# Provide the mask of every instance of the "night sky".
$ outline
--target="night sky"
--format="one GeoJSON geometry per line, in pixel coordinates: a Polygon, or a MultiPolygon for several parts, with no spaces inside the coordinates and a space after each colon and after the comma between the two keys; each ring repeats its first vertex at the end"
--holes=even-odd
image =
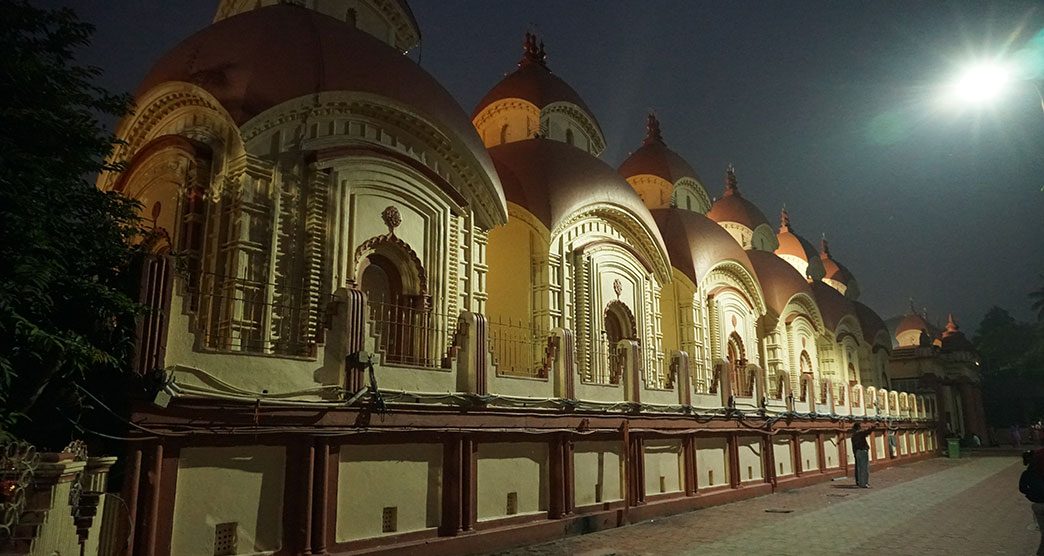
{"type": "MultiPolygon", "coordinates": [[[[726,164],[735,163],[742,193],[759,205],[774,226],[785,202],[795,231],[817,244],[824,232],[834,256],[857,276],[863,293],[860,299],[886,318],[906,311],[909,297],[935,321],[952,310],[969,335],[990,305],[1001,305],[1023,319],[1030,319],[1028,292],[1044,284],[1044,112],[1030,82],[1017,83],[994,107],[961,112],[939,105],[940,89],[964,59],[1021,50],[1044,25],[1044,11],[1038,2],[863,2],[579,1],[474,1],[418,0],[411,3],[423,35],[422,47],[411,54],[457,98],[466,112],[519,60],[523,33],[535,30],[546,43],[551,69],[579,91],[602,125],[609,146],[601,157],[615,167],[641,142],[646,111],[654,110],[661,121],[666,142],[694,165],[712,197],[721,196],[726,164]]],[[[104,86],[131,92],[160,54],[211,21],[218,0],[45,0],[37,5],[69,5],[98,27],[94,42],[82,60],[105,69],[104,86]]]]}

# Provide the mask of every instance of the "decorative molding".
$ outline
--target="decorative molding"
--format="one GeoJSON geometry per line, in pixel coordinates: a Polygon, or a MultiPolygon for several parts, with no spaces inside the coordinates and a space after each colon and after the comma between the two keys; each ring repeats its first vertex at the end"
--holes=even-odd
{"type": "Polygon", "coordinates": [[[428,285],[427,274],[422,262],[414,249],[406,242],[393,234],[389,233],[372,237],[358,246],[355,251],[353,264],[357,269],[365,256],[382,246],[386,245],[402,252],[413,266],[417,274],[418,286],[418,296],[428,297],[428,285]]]}

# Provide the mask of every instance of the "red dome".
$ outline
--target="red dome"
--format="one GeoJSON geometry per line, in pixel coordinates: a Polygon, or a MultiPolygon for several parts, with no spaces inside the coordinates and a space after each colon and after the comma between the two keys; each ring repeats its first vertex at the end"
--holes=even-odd
{"type": "Polygon", "coordinates": [[[827,240],[825,238],[821,240],[821,252],[820,256],[824,270],[824,279],[829,279],[838,282],[846,286],[851,286],[854,278],[850,271],[844,266],[832,258],[827,240]]]}
{"type": "Polygon", "coordinates": [[[472,114],[472,120],[476,117],[488,106],[498,101],[511,98],[517,98],[529,102],[540,109],[557,102],[567,102],[579,107],[592,121],[599,134],[602,135],[600,127],[592,112],[577,92],[563,80],[551,72],[547,65],[542,43],[538,48],[535,36],[527,33],[524,45],[524,52],[516,70],[505,77],[490,90],[477,105],[472,114]]]}
{"type": "Polygon", "coordinates": [[[897,326],[894,334],[897,336],[906,331],[919,331],[924,330],[932,338],[939,330],[930,323],[921,315],[914,312],[904,316],[897,326]]]}
{"type": "Polygon", "coordinates": [[[849,315],[856,315],[858,319],[855,309],[851,301],[846,298],[833,288],[819,281],[810,284],[813,295],[823,317],[825,325],[829,330],[834,331],[844,316],[849,315]]]}
{"type": "Polygon", "coordinates": [[[667,147],[661,136],[658,120],[650,113],[647,128],[647,135],[641,147],[629,156],[620,166],[619,172],[625,179],[640,175],[651,175],[659,177],[672,184],[683,178],[691,178],[701,182],[695,171],[688,162],[674,151],[667,147]]]}
{"type": "Polygon", "coordinates": [[[237,124],[241,125],[266,110],[289,100],[316,93],[338,91],[364,92],[386,98],[423,117],[464,143],[478,161],[492,173],[492,167],[484,148],[469,119],[454,98],[431,76],[410,59],[386,44],[346,23],[313,10],[288,4],[275,4],[223,19],[199,31],[172,49],[156,63],[139,88],[139,97],[161,83],[173,81],[189,82],[202,87],[217,99],[237,124]]]}
{"type": "Polygon", "coordinates": [[[748,252],[744,251],[728,232],[705,216],[693,211],[675,208],[658,208],[650,211],[664,238],[672,265],[698,285],[712,268],[721,261],[733,260],[754,275],[748,252]]]}
{"type": "MultiPolygon", "coordinates": [[[[884,322],[878,314],[866,305],[856,301],[851,301],[852,304],[855,309],[857,318],[862,329],[865,341],[870,345],[874,345],[875,339],[878,332],[883,331],[888,332],[884,322]]],[[[884,347],[891,348],[890,340],[884,347]]]]}
{"type": "Polygon", "coordinates": [[[819,259],[819,253],[811,243],[801,236],[793,232],[790,226],[789,214],[784,207],[781,212],[781,220],[780,227],[777,234],[777,239],[779,246],[774,253],[781,255],[788,255],[796,257],[807,262],[812,262],[819,259]]]}
{"type": "Polygon", "coordinates": [[[753,266],[762,289],[767,306],[774,311],[776,315],[781,315],[789,300],[798,293],[803,293],[812,298],[812,293],[807,281],[788,263],[776,255],[768,252],[754,250],[746,252],[753,266]]]}
{"type": "Polygon", "coordinates": [[[604,202],[622,207],[641,221],[648,230],[661,252],[665,251],[660,233],[648,210],[634,190],[605,163],[587,152],[562,142],[536,138],[494,146],[488,150],[499,173],[507,200],[524,208],[540,220],[551,231],[566,218],[585,206],[597,202],[604,202]]]}
{"type": "Polygon", "coordinates": [[[723,196],[712,204],[707,216],[718,223],[731,222],[738,223],[753,231],[760,225],[768,225],[768,220],[756,205],[742,197],[739,191],[734,169],[730,166],[727,172],[727,182],[723,196]]]}

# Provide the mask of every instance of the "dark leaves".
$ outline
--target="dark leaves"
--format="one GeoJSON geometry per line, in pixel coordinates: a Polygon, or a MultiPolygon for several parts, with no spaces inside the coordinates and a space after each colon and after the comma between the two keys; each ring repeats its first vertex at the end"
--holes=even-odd
{"type": "Polygon", "coordinates": [[[141,309],[125,287],[136,251],[136,240],[141,234],[137,203],[116,193],[99,191],[91,182],[98,173],[113,168],[108,160],[115,140],[99,124],[98,115],[126,113],[130,97],[111,94],[92,83],[100,70],[77,64],[74,52],[89,41],[94,28],[78,20],[70,9],[42,10],[17,1],[0,0],[0,72],[0,181],[0,433],[6,430],[45,444],[65,442],[67,438],[40,437],[56,402],[62,401],[65,415],[76,416],[83,404],[75,386],[117,375],[125,367],[133,349],[134,319],[141,309]]]}

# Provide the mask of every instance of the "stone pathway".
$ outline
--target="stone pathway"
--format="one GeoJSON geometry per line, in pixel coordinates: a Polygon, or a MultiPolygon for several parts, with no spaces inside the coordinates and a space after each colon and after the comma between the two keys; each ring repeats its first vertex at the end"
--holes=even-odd
{"type": "Polygon", "coordinates": [[[606,531],[498,553],[504,555],[535,556],[569,555],[592,556],[685,555],[795,555],[808,556],[850,554],[930,555],[993,554],[1025,555],[1034,554],[1039,538],[1027,500],[1016,490],[1021,463],[1017,456],[964,458],[959,460],[935,459],[872,472],[870,489],[854,489],[850,480],[835,481],[606,531]]]}

